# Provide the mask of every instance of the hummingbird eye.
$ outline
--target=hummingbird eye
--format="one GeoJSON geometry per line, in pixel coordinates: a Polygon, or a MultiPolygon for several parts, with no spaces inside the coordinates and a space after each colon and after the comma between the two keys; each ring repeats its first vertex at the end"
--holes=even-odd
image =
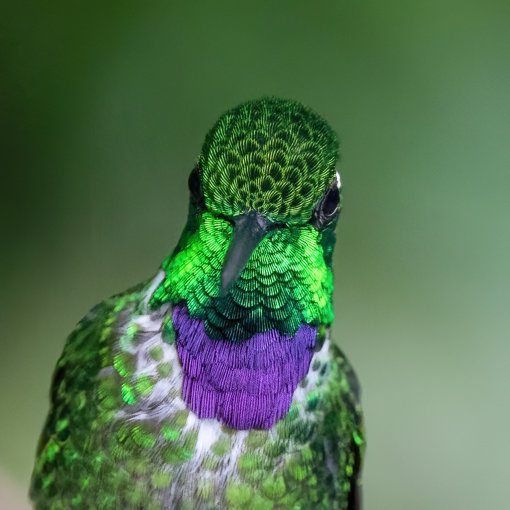
{"type": "Polygon", "coordinates": [[[193,204],[199,208],[203,208],[205,204],[204,202],[204,198],[200,182],[200,171],[197,165],[192,171],[188,179],[188,186],[193,204]]]}
{"type": "Polygon", "coordinates": [[[326,194],[322,202],[321,207],[321,213],[326,217],[330,217],[334,215],[338,211],[340,199],[339,189],[335,186],[329,190],[326,194]]]}
{"type": "Polygon", "coordinates": [[[340,186],[339,181],[337,178],[328,189],[316,207],[311,222],[319,229],[326,228],[334,219],[336,219],[340,211],[340,186]]]}

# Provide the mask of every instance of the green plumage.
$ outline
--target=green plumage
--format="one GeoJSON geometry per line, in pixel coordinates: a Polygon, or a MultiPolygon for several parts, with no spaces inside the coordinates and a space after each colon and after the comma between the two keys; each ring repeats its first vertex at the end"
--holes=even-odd
{"type": "Polygon", "coordinates": [[[334,177],[339,145],[336,136],[327,123],[313,111],[293,101],[270,98],[245,103],[223,114],[207,136],[199,159],[206,205],[212,212],[232,216],[244,213],[248,210],[255,210],[267,216],[272,220],[289,224],[304,224],[310,219],[310,212],[334,177]]]}
{"type": "Polygon", "coordinates": [[[274,329],[293,335],[301,324],[330,324],[333,318],[331,296],[333,285],[331,269],[327,265],[319,242],[323,235],[309,225],[274,230],[257,247],[230,293],[219,298],[218,279],[232,233],[232,226],[225,220],[204,212],[200,217],[197,229],[185,242],[180,251],[165,261],[163,265],[167,276],[155,292],[150,303],[154,308],[164,303],[185,301],[192,316],[205,320],[206,330],[211,337],[239,341],[251,337],[254,333],[274,329]]]}
{"type": "Polygon", "coordinates": [[[328,195],[335,185],[336,137],[326,123],[312,111],[292,101],[266,98],[243,105],[223,115],[207,136],[199,161],[201,197],[192,198],[187,225],[175,251],[165,260],[156,278],[95,307],[80,323],[68,339],[53,378],[50,412],[40,441],[30,492],[37,510],[89,509],[327,509],[354,510],[359,508],[359,472],[364,442],[358,384],[347,359],[329,340],[329,326],[333,319],[331,258],[338,210],[329,213],[328,195]],[[292,402],[285,416],[269,429],[234,430],[213,419],[202,419],[190,410],[182,395],[183,373],[171,311],[184,303],[192,318],[202,321],[211,341],[244,344],[255,334],[276,331],[292,337],[303,323],[317,329],[316,345],[307,376],[295,388],[292,402]],[[253,211],[270,220],[271,226],[254,249],[232,287],[224,294],[220,289],[221,272],[237,226],[235,218],[253,211]]]}

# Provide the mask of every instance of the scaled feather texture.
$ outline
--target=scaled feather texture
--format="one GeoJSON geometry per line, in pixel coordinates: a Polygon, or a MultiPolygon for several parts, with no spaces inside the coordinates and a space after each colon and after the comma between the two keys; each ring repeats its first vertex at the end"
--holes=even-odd
{"type": "Polygon", "coordinates": [[[335,168],[339,149],[335,133],[319,115],[295,101],[268,97],[244,103],[222,115],[207,135],[199,159],[190,177],[190,203],[188,220],[177,246],[153,278],[96,306],[81,321],[68,338],[52,381],[50,411],[39,443],[31,487],[33,506],[39,510],[96,509],[321,509],[360,510],[360,468],[365,444],[357,378],[346,358],[330,338],[333,287],[332,262],[336,224],[340,210],[340,182],[335,168]]]}

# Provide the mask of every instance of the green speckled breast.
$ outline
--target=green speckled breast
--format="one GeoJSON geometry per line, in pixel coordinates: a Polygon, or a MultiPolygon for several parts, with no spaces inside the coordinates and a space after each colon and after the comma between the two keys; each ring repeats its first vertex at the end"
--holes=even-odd
{"type": "Polygon", "coordinates": [[[321,349],[314,356],[309,374],[297,389],[288,415],[269,431],[237,431],[223,427],[213,420],[199,420],[187,410],[180,396],[180,373],[167,306],[147,314],[146,292],[135,291],[112,299],[95,308],[79,325],[70,338],[57,368],[53,388],[53,405],[40,445],[39,455],[33,478],[32,495],[38,509],[94,508],[98,509],[247,508],[259,509],[282,508],[348,508],[348,499],[362,443],[361,421],[356,392],[357,386],[353,372],[343,355],[325,337],[321,349]]]}

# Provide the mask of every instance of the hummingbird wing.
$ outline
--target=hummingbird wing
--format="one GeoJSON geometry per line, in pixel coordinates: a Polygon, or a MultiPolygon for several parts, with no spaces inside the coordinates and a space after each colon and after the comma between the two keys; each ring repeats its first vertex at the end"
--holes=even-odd
{"type": "MultiPolygon", "coordinates": [[[[112,344],[115,340],[115,330],[114,325],[118,323],[127,303],[139,299],[138,287],[123,294],[108,299],[94,307],[78,324],[67,340],[62,354],[57,363],[52,382],[50,396],[50,410],[37,449],[37,456],[31,483],[30,495],[38,508],[53,508],[52,504],[63,494],[73,492],[79,475],[76,468],[78,464],[83,465],[83,457],[91,456],[90,447],[97,417],[98,402],[101,398],[101,383],[98,376],[101,370],[111,364],[110,354],[112,344]]],[[[80,501],[72,503],[80,507],[80,501]]],[[[85,478],[81,483],[87,483],[85,478]]]]}
{"type": "Polygon", "coordinates": [[[347,384],[342,391],[342,400],[351,418],[352,428],[352,439],[348,448],[352,454],[353,458],[351,465],[350,487],[347,510],[361,510],[362,504],[361,472],[365,446],[365,437],[363,416],[361,406],[361,390],[359,382],[354,369],[345,355],[336,345],[332,345],[331,350],[334,358],[341,371],[345,376],[347,384]]]}

